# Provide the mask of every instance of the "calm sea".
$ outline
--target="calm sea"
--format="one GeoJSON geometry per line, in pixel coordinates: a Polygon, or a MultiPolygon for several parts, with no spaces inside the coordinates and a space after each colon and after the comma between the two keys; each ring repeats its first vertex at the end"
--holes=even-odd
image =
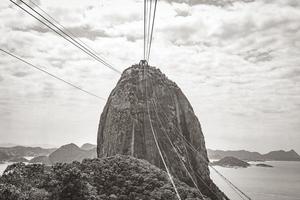
{"type": "MultiPolygon", "coordinates": [[[[245,193],[254,200],[300,200],[300,162],[269,161],[264,163],[274,166],[274,168],[269,168],[252,166],[247,168],[234,168],[214,167],[233,183],[237,186],[245,193]]],[[[241,199],[238,195],[234,193],[232,189],[225,183],[223,179],[212,170],[211,171],[211,176],[214,181],[225,194],[232,200],[236,200],[241,199]]]]}
{"type": "Polygon", "coordinates": [[[0,175],[2,175],[2,174],[8,165],[12,163],[6,163],[4,164],[0,164],[0,175]]]}
{"type": "MultiPolygon", "coordinates": [[[[300,162],[291,162],[275,161],[266,162],[264,163],[274,166],[274,168],[268,168],[252,166],[247,168],[232,168],[214,167],[222,174],[254,200],[300,200],[300,162]]],[[[211,176],[214,181],[225,194],[232,200],[240,200],[241,198],[236,194],[233,191],[224,181],[224,180],[217,175],[212,169],[211,172],[211,176]]],[[[2,174],[8,164],[0,164],[0,174],[2,174]]]]}

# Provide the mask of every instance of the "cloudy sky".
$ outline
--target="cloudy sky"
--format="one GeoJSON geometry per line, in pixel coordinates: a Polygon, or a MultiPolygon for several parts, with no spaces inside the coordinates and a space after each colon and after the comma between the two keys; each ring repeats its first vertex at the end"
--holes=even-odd
{"type": "MultiPolygon", "coordinates": [[[[215,0],[208,4],[203,0],[159,0],[150,64],[159,67],[167,76],[178,84],[189,99],[202,125],[208,147],[215,149],[245,149],[264,152],[276,149],[296,149],[300,154],[300,0],[271,0],[241,1],[215,0]]],[[[80,145],[86,142],[96,143],[98,121],[105,102],[82,93],[39,72],[0,52],[0,143],[11,143],[27,145],[42,144],[58,145],[74,142],[80,145]]],[[[55,34],[15,6],[8,0],[0,0],[0,47],[13,53],[73,83],[106,99],[120,77],[120,75],[91,59],[79,50],[55,34]]],[[[143,52],[143,0],[109,0],[36,0],[39,5],[121,71],[140,60],[143,52]]]]}

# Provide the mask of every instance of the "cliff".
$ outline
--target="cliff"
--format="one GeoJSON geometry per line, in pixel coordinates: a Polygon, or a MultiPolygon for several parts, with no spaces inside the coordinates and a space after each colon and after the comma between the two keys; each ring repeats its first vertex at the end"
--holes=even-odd
{"type": "Polygon", "coordinates": [[[156,136],[158,145],[161,149],[163,155],[167,165],[172,175],[191,186],[194,186],[191,177],[194,179],[201,192],[212,199],[222,199],[227,197],[217,188],[210,178],[208,166],[208,161],[204,138],[200,124],[188,100],[178,86],[164,75],[159,69],[148,66],[134,65],[123,72],[121,77],[116,86],[111,93],[101,115],[98,131],[97,151],[98,157],[106,157],[113,156],[117,154],[131,155],[137,158],[146,160],[165,171],[165,168],[159,153],[156,142],[154,138],[156,136]],[[195,152],[187,145],[186,140],[201,153],[197,156],[195,152]],[[190,175],[186,172],[189,171],[190,175]]]}

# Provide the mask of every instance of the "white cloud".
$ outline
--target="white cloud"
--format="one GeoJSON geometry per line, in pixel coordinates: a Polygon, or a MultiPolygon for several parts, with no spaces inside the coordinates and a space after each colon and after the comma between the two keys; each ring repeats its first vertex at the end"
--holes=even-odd
{"type": "MultiPolygon", "coordinates": [[[[202,1],[182,1],[159,1],[150,63],[161,68],[171,79],[175,80],[189,98],[203,126],[208,146],[216,148],[253,148],[250,143],[257,139],[270,140],[275,137],[284,137],[283,130],[287,136],[282,144],[261,145],[257,148],[264,151],[275,147],[296,148],[300,145],[298,134],[300,127],[299,105],[300,99],[300,74],[299,70],[300,60],[300,3],[296,0],[266,0],[250,2],[238,1],[230,1],[223,7],[208,5],[202,1]],[[249,142],[244,139],[251,138],[249,142]]],[[[9,139],[25,137],[20,134],[21,130],[35,138],[34,143],[46,143],[45,138],[52,143],[81,142],[88,141],[90,137],[95,141],[98,121],[103,104],[48,77],[8,57],[1,54],[0,67],[0,111],[1,132],[6,131],[13,136],[9,139]],[[46,133],[40,137],[41,132],[46,133]]],[[[78,0],[74,1],[62,0],[51,1],[41,0],[40,5],[65,26],[76,33],[80,38],[118,68],[124,69],[142,58],[143,38],[143,1],[130,0],[125,3],[120,0],[105,1],[91,0],[84,1],[78,0]]],[[[117,74],[93,60],[8,2],[1,1],[0,6],[0,46],[5,48],[54,73],[101,96],[107,97],[119,78],[117,74]]],[[[0,139],[4,140],[6,135],[0,135],[0,139]]]]}

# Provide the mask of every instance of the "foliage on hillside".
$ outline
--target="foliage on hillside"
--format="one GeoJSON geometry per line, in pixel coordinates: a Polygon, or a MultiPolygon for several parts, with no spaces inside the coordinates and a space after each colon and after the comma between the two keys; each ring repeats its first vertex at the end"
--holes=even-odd
{"type": "MultiPolygon", "coordinates": [[[[145,161],[140,160],[127,156],[120,156],[116,156],[103,159],[85,159],[82,163],[76,162],[69,164],[63,164],[59,163],[51,167],[39,164],[26,165],[21,163],[14,164],[8,167],[0,179],[0,200],[94,200],[129,200],[133,199],[154,200],[172,200],[176,199],[175,193],[166,173],[145,161]]],[[[175,182],[182,199],[193,200],[201,199],[201,197],[195,189],[190,187],[183,183],[176,180],[175,182]]]]}

